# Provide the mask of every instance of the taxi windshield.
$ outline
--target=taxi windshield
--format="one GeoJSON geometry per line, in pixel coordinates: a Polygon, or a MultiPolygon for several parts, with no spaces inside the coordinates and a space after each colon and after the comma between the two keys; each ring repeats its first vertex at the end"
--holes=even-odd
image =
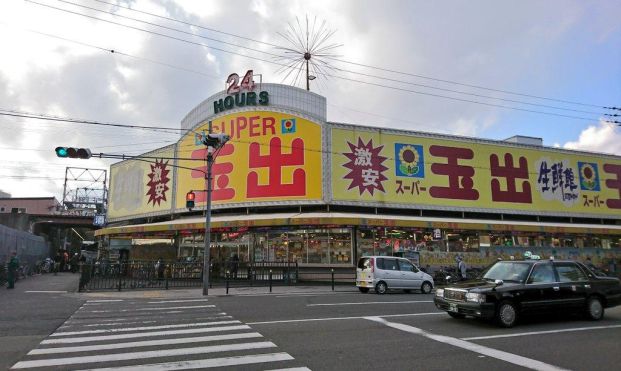
{"type": "Polygon", "coordinates": [[[488,270],[483,274],[482,278],[489,280],[501,280],[509,282],[523,282],[525,281],[531,266],[531,264],[522,262],[509,262],[501,261],[488,268],[488,270]]]}

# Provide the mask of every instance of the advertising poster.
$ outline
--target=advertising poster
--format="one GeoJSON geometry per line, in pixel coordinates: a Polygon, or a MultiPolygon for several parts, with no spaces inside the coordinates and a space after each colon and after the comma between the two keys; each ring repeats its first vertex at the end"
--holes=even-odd
{"type": "Polygon", "coordinates": [[[451,208],[475,211],[519,210],[525,213],[565,213],[589,215],[614,216],[621,214],[621,157],[572,153],[549,149],[523,148],[449,138],[420,137],[377,130],[355,130],[351,128],[334,127],[331,132],[332,197],[334,201],[350,201],[419,206],[431,208],[451,208]]]}
{"type": "MultiPolygon", "coordinates": [[[[215,161],[212,170],[212,201],[214,205],[223,204],[229,205],[262,202],[286,203],[302,200],[322,201],[322,129],[321,125],[300,117],[285,113],[265,111],[247,111],[222,116],[212,121],[212,132],[230,134],[230,139],[215,155],[215,161]]],[[[178,169],[177,186],[177,205],[185,205],[185,194],[191,190],[196,193],[196,203],[197,207],[206,203],[206,148],[202,141],[202,136],[209,132],[209,125],[205,124],[183,137],[177,150],[178,164],[184,168],[178,169]]]]}
{"type": "Polygon", "coordinates": [[[173,169],[174,145],[142,155],[149,158],[122,161],[111,166],[111,182],[107,215],[110,220],[144,214],[167,213],[172,209],[173,169]]]}

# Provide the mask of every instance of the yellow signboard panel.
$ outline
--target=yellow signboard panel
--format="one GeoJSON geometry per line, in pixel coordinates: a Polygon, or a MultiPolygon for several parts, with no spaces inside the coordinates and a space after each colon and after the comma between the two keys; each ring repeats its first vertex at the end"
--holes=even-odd
{"type": "MultiPolygon", "coordinates": [[[[295,115],[268,111],[249,111],[226,115],[212,120],[212,132],[229,134],[231,138],[216,154],[212,172],[212,201],[215,205],[222,204],[229,205],[258,202],[322,201],[322,126],[316,123],[295,115]]],[[[201,142],[201,136],[209,132],[207,123],[180,139],[177,155],[179,168],[177,174],[177,206],[183,208],[186,193],[192,190],[196,193],[196,206],[206,203],[206,160],[206,147],[201,142]]]]}
{"type": "Polygon", "coordinates": [[[376,130],[357,130],[341,127],[331,129],[331,143],[332,197],[334,201],[349,201],[392,204],[444,209],[459,208],[463,210],[518,210],[524,213],[559,213],[621,216],[621,158],[613,156],[600,156],[526,147],[496,145],[456,139],[422,137],[376,130]]]}
{"type": "Polygon", "coordinates": [[[111,165],[111,181],[108,208],[108,219],[115,219],[145,214],[168,213],[172,209],[173,167],[174,145],[159,150],[142,155],[146,158],[139,160],[128,160],[111,165]]]}

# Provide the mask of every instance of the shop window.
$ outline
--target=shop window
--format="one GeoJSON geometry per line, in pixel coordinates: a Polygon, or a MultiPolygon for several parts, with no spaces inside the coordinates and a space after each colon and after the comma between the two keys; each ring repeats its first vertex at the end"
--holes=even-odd
{"type": "Polygon", "coordinates": [[[357,244],[357,257],[371,256],[376,255],[375,250],[375,234],[373,229],[358,229],[356,238],[357,244]]]}
{"type": "Polygon", "coordinates": [[[479,252],[479,238],[477,232],[467,231],[458,231],[454,233],[447,233],[446,236],[449,252],[455,252],[459,253],[466,252],[479,252]]]}

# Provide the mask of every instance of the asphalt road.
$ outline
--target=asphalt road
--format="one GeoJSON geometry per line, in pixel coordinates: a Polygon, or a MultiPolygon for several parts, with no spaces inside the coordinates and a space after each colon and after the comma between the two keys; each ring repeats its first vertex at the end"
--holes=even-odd
{"type": "Polygon", "coordinates": [[[62,324],[86,300],[73,293],[77,290],[79,278],[78,274],[66,273],[61,273],[56,276],[52,274],[40,275],[26,278],[16,282],[16,287],[12,291],[0,286],[0,370],[6,370],[26,354],[28,350],[35,347],[46,337],[62,324]]]}
{"type": "MultiPolygon", "coordinates": [[[[42,326],[22,357],[13,367],[17,369],[61,369],[65,370],[92,369],[155,369],[218,368],[252,370],[361,370],[384,369],[407,370],[485,370],[489,369],[588,370],[617,370],[621,360],[619,345],[621,338],[621,307],[608,310],[604,320],[595,323],[575,316],[560,316],[526,319],[513,329],[503,329],[489,323],[472,319],[456,320],[435,309],[431,295],[394,293],[385,295],[361,294],[353,288],[334,293],[325,287],[312,290],[292,287],[270,295],[259,290],[248,290],[246,295],[225,296],[215,290],[205,299],[199,291],[155,291],[94,294],[59,294],[66,314],[71,302],[76,307],[66,321],[60,313],[47,319],[50,336],[41,336],[42,326]]],[[[4,331],[1,340],[5,346],[11,341],[4,339],[4,331]]],[[[26,320],[30,314],[25,313],[18,318],[26,320]]]]}
{"type": "Polygon", "coordinates": [[[310,369],[317,370],[417,369],[432,370],[530,369],[618,370],[621,363],[619,344],[621,340],[621,307],[609,309],[603,321],[596,322],[585,320],[578,316],[560,316],[524,319],[519,325],[511,329],[500,328],[490,323],[473,319],[456,320],[437,310],[432,302],[433,295],[395,293],[382,295],[353,293],[219,297],[212,301],[218,307],[254,328],[310,369]]]}

